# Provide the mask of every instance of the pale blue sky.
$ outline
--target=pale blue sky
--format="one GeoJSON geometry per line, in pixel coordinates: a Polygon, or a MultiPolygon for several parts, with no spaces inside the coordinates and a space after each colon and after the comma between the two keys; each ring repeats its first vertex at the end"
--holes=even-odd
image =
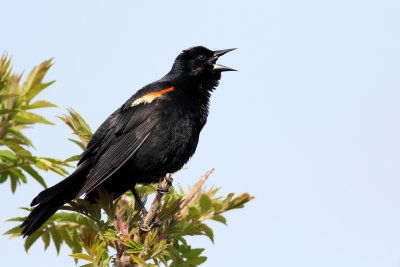
{"type": "MultiPolygon", "coordinates": [[[[174,59],[180,51],[191,46],[204,45],[212,49],[239,48],[221,59],[221,63],[239,70],[234,73],[224,73],[220,85],[213,95],[209,120],[202,134],[197,152],[188,165],[188,169],[175,175],[175,181],[184,186],[192,185],[211,166],[217,168],[207,184],[223,186],[223,192],[249,192],[257,198],[244,209],[227,214],[228,227],[213,223],[216,238],[214,246],[205,238],[195,238],[192,245],[205,248],[209,260],[202,266],[334,267],[373,267],[400,266],[400,105],[400,33],[400,1],[375,1],[362,0],[308,1],[283,0],[259,1],[99,1],[38,1],[2,0],[0,51],[6,50],[12,55],[15,71],[28,70],[43,60],[53,57],[55,65],[46,79],[58,81],[40,96],[63,107],[72,107],[82,114],[94,129],[132,94],[146,84],[159,78],[169,70],[174,59]]],[[[65,247],[57,258],[54,247],[45,252],[40,242],[25,254],[22,239],[9,240],[0,236],[0,250],[3,266],[74,266],[73,261],[66,254],[70,252],[65,247]]],[[[64,157],[79,152],[78,148],[66,140],[69,136],[67,128],[58,121],[55,127],[41,126],[29,131],[41,155],[64,157]]],[[[8,184],[0,185],[0,200],[3,204],[0,221],[23,214],[17,207],[26,206],[41,188],[34,182],[30,182],[11,195],[8,184]]],[[[54,109],[45,113],[50,118],[61,114],[63,110],[54,109]]],[[[45,175],[49,184],[57,183],[59,176],[45,175]]],[[[11,223],[1,223],[0,232],[12,227],[11,223]]]]}

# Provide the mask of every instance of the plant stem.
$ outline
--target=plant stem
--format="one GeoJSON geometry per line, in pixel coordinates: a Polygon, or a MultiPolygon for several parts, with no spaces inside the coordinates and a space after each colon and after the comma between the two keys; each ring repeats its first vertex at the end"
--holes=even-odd
{"type": "Polygon", "coordinates": [[[187,215],[187,210],[181,210],[191,201],[196,194],[201,188],[202,186],[214,170],[214,168],[212,168],[206,172],[199,180],[191,189],[184,200],[180,205],[181,212],[179,217],[183,217],[187,215]]]}

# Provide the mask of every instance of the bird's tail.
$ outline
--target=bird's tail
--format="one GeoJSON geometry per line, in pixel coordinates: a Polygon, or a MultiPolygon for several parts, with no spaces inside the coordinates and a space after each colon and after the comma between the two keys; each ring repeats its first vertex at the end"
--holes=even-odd
{"type": "Polygon", "coordinates": [[[89,163],[83,162],[75,171],[75,172],[65,179],[57,184],[40,192],[32,201],[31,206],[37,205],[31,212],[22,224],[21,226],[23,229],[21,234],[25,237],[31,235],[38,229],[57,211],[59,207],[77,197],[77,194],[80,190],[85,180],[85,178],[88,172],[88,167],[89,163]]]}

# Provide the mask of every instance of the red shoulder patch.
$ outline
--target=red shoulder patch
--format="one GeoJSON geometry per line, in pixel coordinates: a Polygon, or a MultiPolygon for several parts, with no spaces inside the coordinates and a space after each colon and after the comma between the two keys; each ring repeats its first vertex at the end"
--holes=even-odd
{"type": "Polygon", "coordinates": [[[160,98],[161,97],[166,93],[171,91],[174,90],[174,87],[169,87],[169,88],[154,92],[147,93],[147,94],[135,100],[131,105],[131,106],[135,106],[140,104],[143,103],[150,103],[156,99],[160,98]]]}

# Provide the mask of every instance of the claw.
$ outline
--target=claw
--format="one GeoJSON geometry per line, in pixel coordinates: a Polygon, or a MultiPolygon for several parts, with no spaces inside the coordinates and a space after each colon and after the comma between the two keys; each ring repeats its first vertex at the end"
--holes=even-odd
{"type": "Polygon", "coordinates": [[[165,177],[161,178],[160,183],[158,185],[157,192],[163,195],[170,194],[169,188],[172,186],[172,182],[173,180],[172,175],[168,174],[165,177]],[[166,183],[165,185],[161,185],[162,181],[166,181],[166,183]]]}
{"type": "Polygon", "coordinates": [[[146,233],[150,231],[151,230],[151,226],[148,226],[143,224],[143,220],[142,220],[138,223],[139,233],[143,234],[141,233],[146,233]]]}
{"type": "Polygon", "coordinates": [[[163,222],[160,218],[156,215],[150,225],[145,225],[143,221],[144,221],[145,216],[143,217],[142,218],[142,219],[138,224],[139,231],[141,234],[146,233],[150,231],[155,228],[162,226],[163,222]]]}
{"type": "Polygon", "coordinates": [[[163,195],[165,195],[170,194],[169,187],[167,188],[162,188],[158,187],[157,189],[157,193],[158,192],[163,195]]]}
{"type": "Polygon", "coordinates": [[[156,215],[150,227],[151,228],[157,228],[161,226],[162,226],[163,222],[160,218],[156,215]]]}

